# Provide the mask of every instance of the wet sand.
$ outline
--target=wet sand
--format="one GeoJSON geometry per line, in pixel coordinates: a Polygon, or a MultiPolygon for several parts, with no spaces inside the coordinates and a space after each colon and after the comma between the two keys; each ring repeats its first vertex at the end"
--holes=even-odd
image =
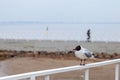
{"type": "Polygon", "coordinates": [[[9,40],[0,39],[0,50],[13,50],[22,51],[20,50],[29,51],[34,51],[32,50],[39,51],[69,51],[73,49],[76,45],[82,45],[82,46],[87,48],[93,52],[101,52],[114,53],[116,52],[120,54],[120,42],[102,42],[96,41],[98,42],[93,42],[77,41],[71,41],[67,40],[69,41],[51,40],[16,40],[12,39],[14,40],[7,39],[9,40]]]}
{"type": "MultiPolygon", "coordinates": [[[[26,57],[24,58],[14,58],[3,61],[3,62],[6,66],[5,69],[5,73],[7,73],[7,75],[11,75],[23,73],[37,71],[45,70],[50,69],[59,68],[63,67],[72,66],[79,65],[79,60],[69,60],[49,58],[36,58],[30,57],[26,57]]],[[[114,78],[114,65],[107,65],[109,66],[104,66],[91,69],[90,70],[90,80],[113,80],[114,78]]],[[[63,73],[52,75],[51,74],[51,79],[54,80],[84,80],[84,70],[78,70],[76,71],[75,71],[63,73]]],[[[96,61],[90,60],[91,61],[87,61],[87,63],[91,63],[95,62],[104,61],[104,59],[97,59],[96,61]]],[[[42,77],[37,77],[37,80],[41,80],[44,78],[42,77]]]]}
{"type": "Polygon", "coordinates": [[[7,76],[6,72],[5,74],[5,69],[6,69],[5,65],[2,60],[0,63],[0,77],[5,76],[7,76]]]}

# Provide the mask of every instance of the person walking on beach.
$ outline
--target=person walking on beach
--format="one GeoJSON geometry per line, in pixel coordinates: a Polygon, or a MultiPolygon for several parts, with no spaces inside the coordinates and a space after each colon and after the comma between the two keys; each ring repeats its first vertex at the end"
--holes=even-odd
{"type": "Polygon", "coordinates": [[[91,34],[91,30],[89,28],[87,31],[87,42],[90,42],[91,34]]]}

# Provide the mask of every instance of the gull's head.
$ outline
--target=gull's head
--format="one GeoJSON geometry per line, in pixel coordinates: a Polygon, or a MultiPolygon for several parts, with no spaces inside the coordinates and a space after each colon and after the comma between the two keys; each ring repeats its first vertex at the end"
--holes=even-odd
{"type": "Polygon", "coordinates": [[[73,52],[78,51],[82,50],[81,49],[81,46],[79,45],[77,46],[73,49],[73,52]]]}

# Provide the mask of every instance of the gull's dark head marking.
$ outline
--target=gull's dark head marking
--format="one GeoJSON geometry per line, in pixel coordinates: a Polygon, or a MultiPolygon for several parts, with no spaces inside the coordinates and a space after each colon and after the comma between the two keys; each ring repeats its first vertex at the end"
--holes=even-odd
{"type": "Polygon", "coordinates": [[[76,49],[72,49],[77,51],[81,50],[81,46],[79,45],[74,48],[76,49]]]}

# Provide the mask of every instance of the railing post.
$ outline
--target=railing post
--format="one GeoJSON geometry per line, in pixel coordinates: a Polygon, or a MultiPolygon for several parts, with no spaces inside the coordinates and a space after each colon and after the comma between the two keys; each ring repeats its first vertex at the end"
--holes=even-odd
{"type": "Polygon", "coordinates": [[[115,67],[115,80],[119,80],[119,64],[116,64],[115,67]]]}
{"type": "Polygon", "coordinates": [[[85,80],[89,80],[89,69],[87,69],[89,68],[85,69],[85,80]]]}
{"type": "Polygon", "coordinates": [[[36,80],[36,77],[35,76],[31,76],[31,80],[36,80]]]}
{"type": "Polygon", "coordinates": [[[48,74],[47,76],[45,76],[44,80],[50,80],[50,78],[48,74]]]}

